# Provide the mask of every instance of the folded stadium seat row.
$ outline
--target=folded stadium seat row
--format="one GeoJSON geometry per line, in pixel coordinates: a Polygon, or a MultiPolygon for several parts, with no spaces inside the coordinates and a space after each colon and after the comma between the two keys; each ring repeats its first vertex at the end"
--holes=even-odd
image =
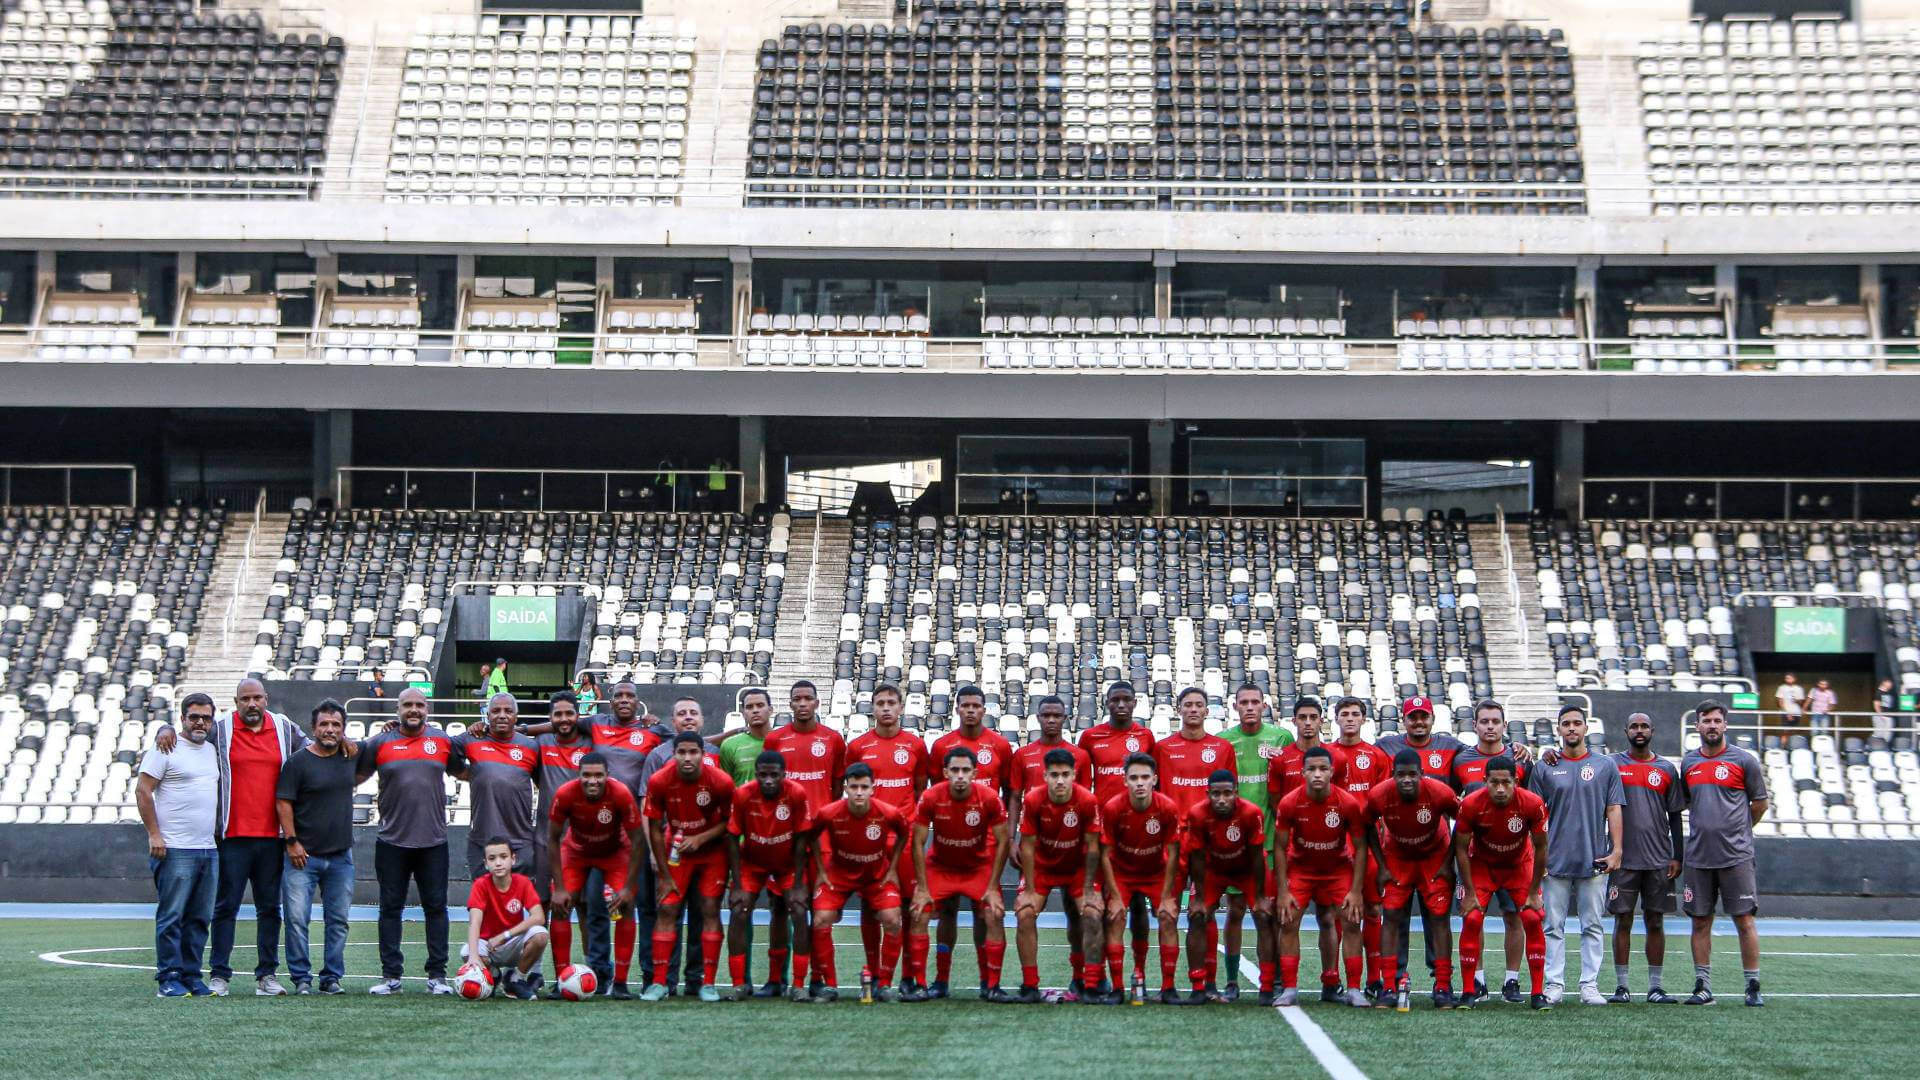
{"type": "Polygon", "coordinates": [[[387,201],[501,203],[673,201],[682,170],[696,38],[689,24],[624,16],[488,16],[478,21],[436,20],[438,26],[415,36],[404,69],[386,182],[387,201]]]}
{"type": "MultiPolygon", "coordinates": [[[[225,511],[47,507],[10,509],[0,520],[0,802],[132,803],[132,769],[146,743],[147,727],[170,716],[173,687],[180,677],[209,585],[225,521],[225,511]]],[[[101,820],[119,820],[118,809],[101,820]]]]}
{"type": "Polygon", "coordinates": [[[1345,332],[1345,320],[1338,318],[1284,317],[1235,317],[1217,316],[1156,318],[1150,317],[1037,316],[983,316],[982,333],[989,335],[1059,335],[1076,334],[1170,336],[1187,335],[1220,337],[1235,336],[1342,336],[1345,332]]]}
{"type": "Polygon", "coordinates": [[[40,327],[35,333],[37,359],[45,360],[132,361],[142,320],[138,297],[133,294],[83,293],[55,293],[50,296],[40,327]]]}
{"type": "Polygon", "coordinates": [[[927,364],[928,344],[924,338],[903,337],[804,336],[784,334],[759,334],[745,337],[745,362],[750,366],[802,366],[856,368],[923,368],[927,364]]]}
{"type": "Polygon", "coordinates": [[[1469,545],[1464,528],[1440,524],[1250,519],[1058,518],[967,518],[855,521],[829,708],[837,715],[868,714],[877,681],[901,684],[912,723],[938,729],[948,725],[954,689],[971,683],[983,687],[990,715],[1016,727],[1049,692],[1066,698],[1076,723],[1092,722],[1107,681],[1128,678],[1154,705],[1154,727],[1170,731],[1172,696],[1182,685],[1199,685],[1221,703],[1241,681],[1254,680],[1281,702],[1306,693],[1382,700],[1428,691],[1447,700],[1449,718],[1491,691],[1469,545]]]}
{"type": "Polygon", "coordinates": [[[1082,6],[934,0],[917,4],[913,26],[793,25],[761,45],[748,170],[755,203],[860,205],[873,199],[928,207],[1349,210],[1353,192],[1276,191],[1267,184],[1406,183],[1379,207],[1409,212],[1579,211],[1582,167],[1573,99],[1572,64],[1559,30],[1412,28],[1406,0],[1325,6],[1274,0],[1234,7],[1206,3],[1105,0],[1082,6]],[[1549,197],[1507,194],[1448,204],[1424,202],[1434,182],[1568,185],[1549,197]],[[1101,181],[1205,184],[1155,190],[1100,186],[1101,181]]]}
{"type": "Polygon", "coordinates": [[[767,673],[791,527],[786,516],[378,511],[294,512],[249,663],[254,672],[280,672],[296,678],[350,678],[376,669],[403,680],[409,668],[430,663],[450,606],[452,585],[460,581],[523,581],[519,592],[585,597],[590,606],[584,662],[615,675],[662,681],[764,683],[767,673]],[[588,586],[537,583],[587,581],[588,586]]]}
{"type": "Polygon", "coordinates": [[[769,314],[765,312],[756,312],[749,316],[749,331],[755,333],[824,333],[914,335],[927,335],[930,322],[925,315],[914,313],[891,315],[769,314]]]}
{"type": "Polygon", "coordinates": [[[311,194],[311,175],[324,164],[326,134],[335,101],[344,46],[340,39],[268,33],[258,14],[222,14],[211,5],[182,0],[24,0],[0,24],[0,141],[8,170],[224,174],[259,193],[311,194]]]}
{"type": "Polygon", "coordinates": [[[186,327],[175,334],[180,360],[192,362],[271,362],[276,358],[280,317],[277,300],[270,296],[232,296],[210,297],[197,295],[187,298],[186,327]]]}
{"type": "Polygon", "coordinates": [[[1914,67],[1920,56],[1920,34],[1863,36],[1858,25],[1833,19],[1705,21],[1643,44],[1637,64],[1656,214],[1845,214],[1911,212],[1920,200],[1920,79],[1914,67]]]}
{"type": "Polygon", "coordinates": [[[1692,317],[1660,316],[1629,317],[1628,334],[1632,341],[1628,350],[1635,372],[1672,374],[1723,373],[1733,370],[1733,347],[1726,337],[1726,322],[1718,315],[1703,314],[1692,317]]]}
{"type": "Polygon", "coordinates": [[[1033,368],[1251,370],[1344,370],[1349,366],[1345,342],[1336,340],[1251,338],[1246,339],[1046,338],[989,338],[982,343],[984,364],[990,368],[1029,369],[1033,368]]]}
{"type": "Polygon", "coordinates": [[[1587,367],[1585,346],[1575,339],[1577,322],[1569,317],[1536,318],[1500,316],[1445,318],[1418,316],[1396,320],[1398,366],[1400,370],[1581,370],[1587,367]],[[1511,340],[1515,338],[1562,339],[1556,340],[1511,340]]]}

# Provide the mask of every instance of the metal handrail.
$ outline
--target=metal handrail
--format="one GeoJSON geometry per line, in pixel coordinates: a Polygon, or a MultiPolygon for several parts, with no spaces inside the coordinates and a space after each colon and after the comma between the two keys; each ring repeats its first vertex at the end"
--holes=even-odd
{"type": "Polygon", "coordinates": [[[1514,611],[1520,657],[1523,662],[1530,662],[1530,635],[1526,614],[1520,607],[1519,599],[1520,595],[1518,581],[1514,567],[1515,559],[1502,504],[1495,504],[1495,524],[1499,537],[1505,580],[1514,611]]]}
{"type": "Polygon", "coordinates": [[[1876,593],[1860,591],[1835,591],[1831,592],[1772,590],[1760,590],[1744,591],[1735,594],[1731,601],[1730,606],[1738,607],[1749,598],[1771,598],[1778,597],[1811,599],[1815,600],[1848,597],[1864,598],[1872,602],[1871,606],[1883,606],[1883,597],[1876,593]]]}
{"type": "MultiPolygon", "coordinates": [[[[458,580],[449,585],[447,595],[452,596],[463,588],[471,588],[483,586],[491,588],[502,587],[518,588],[523,587],[579,588],[583,590],[598,587],[584,580],[572,579],[560,580],[489,579],[458,580]]],[[[496,592],[491,595],[503,595],[496,592]]]]}
{"type": "Polygon", "coordinates": [[[256,536],[261,525],[266,501],[266,488],[262,486],[256,499],[251,521],[244,541],[242,559],[236,576],[234,590],[230,595],[222,615],[222,652],[230,647],[230,638],[240,596],[251,567],[256,536]]]}
{"type": "MultiPolygon", "coordinates": [[[[1033,481],[1061,481],[1087,484],[1087,505],[1093,512],[1109,506],[1111,502],[1102,499],[1102,485],[1124,484],[1130,489],[1156,481],[1208,481],[1224,483],[1227,489],[1226,505],[1213,507],[1233,515],[1237,505],[1250,509],[1280,509],[1280,503],[1236,503],[1233,494],[1234,483],[1293,484],[1295,518],[1309,516],[1300,485],[1315,483],[1358,484],[1360,496],[1352,502],[1338,504],[1364,510],[1368,503],[1369,481],[1365,475],[1240,474],[1226,473],[1155,473],[961,472],[953,475],[954,512],[958,514],[964,501],[962,489],[968,479],[1016,483],[1026,488],[1033,481]]],[[[1023,517],[1057,515],[1064,511],[1059,504],[1050,504],[1039,510],[1032,509],[1029,499],[1019,498],[1013,514],[1023,517]]]]}
{"type": "Polygon", "coordinates": [[[1511,693],[1497,698],[1509,714],[1516,711],[1516,702],[1540,700],[1550,703],[1556,711],[1567,703],[1568,699],[1576,699],[1589,717],[1595,716],[1592,698],[1584,692],[1557,690],[1554,691],[1524,691],[1511,693]]]}
{"type": "MultiPolygon", "coordinates": [[[[1670,674],[1650,674],[1626,676],[1628,682],[1678,682],[1682,680],[1690,680],[1700,685],[1713,684],[1744,684],[1749,692],[1758,692],[1754,679],[1743,676],[1713,676],[1685,673],[1670,674]]],[[[1589,685],[1596,689],[1607,690],[1606,680],[1601,676],[1589,671],[1577,672],[1577,680],[1582,685],[1589,685]]]]}
{"type": "MultiPolygon", "coordinates": [[[[290,676],[296,672],[318,670],[323,667],[330,667],[341,670],[350,670],[363,671],[378,670],[384,673],[393,665],[389,663],[373,664],[349,664],[344,662],[328,665],[314,664],[296,664],[280,670],[290,676]]],[[[419,674],[431,679],[435,676],[431,670],[415,665],[403,665],[402,670],[405,675],[419,674]]]]}
{"type": "MultiPolygon", "coordinates": [[[[77,470],[126,470],[128,484],[127,498],[123,506],[132,507],[138,503],[138,468],[130,463],[66,463],[0,462],[0,506],[13,507],[13,472],[21,470],[48,471],[65,471],[62,505],[73,507],[73,472],[77,470]]],[[[90,503],[86,505],[123,505],[90,503]]]]}
{"type": "MultiPolygon", "coordinates": [[[[680,486],[698,491],[714,470],[694,467],[681,468],[589,469],[547,468],[529,469],[386,466],[341,466],[334,470],[335,505],[346,506],[345,482],[349,474],[400,474],[402,479],[402,509],[412,509],[412,473],[471,475],[469,511],[491,510],[478,504],[478,480],[482,476],[536,475],[540,481],[536,507],[530,510],[503,510],[499,512],[545,512],[547,476],[599,476],[603,479],[600,510],[582,512],[607,514],[623,512],[614,510],[612,482],[615,475],[640,476],[666,474],[675,479],[671,485],[677,503],[680,486]]],[[[725,491],[732,493],[733,512],[745,512],[744,472],[736,469],[718,470],[727,480],[725,491]]]]}

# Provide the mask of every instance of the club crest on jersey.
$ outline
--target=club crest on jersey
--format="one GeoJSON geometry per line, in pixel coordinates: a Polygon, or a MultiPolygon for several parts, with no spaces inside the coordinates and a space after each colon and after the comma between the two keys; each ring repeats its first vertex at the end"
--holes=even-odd
{"type": "Polygon", "coordinates": [[[1230,843],[1236,843],[1240,841],[1241,837],[1241,831],[1237,824],[1235,825],[1229,825],[1225,832],[1225,839],[1230,843]]]}
{"type": "Polygon", "coordinates": [[[1076,811],[1069,810],[1062,816],[1062,825],[1066,828],[1073,828],[1078,826],[1079,819],[1076,811]]]}
{"type": "Polygon", "coordinates": [[[523,751],[517,747],[509,748],[509,756],[512,761],[518,762],[523,759],[523,751]]]}
{"type": "Polygon", "coordinates": [[[1149,835],[1157,835],[1161,830],[1160,821],[1156,818],[1149,818],[1145,824],[1144,831],[1149,835]]]}
{"type": "Polygon", "coordinates": [[[899,747],[894,751],[893,758],[896,765],[906,765],[910,762],[911,754],[907,748],[903,747],[899,747]]]}
{"type": "Polygon", "coordinates": [[[816,740],[811,743],[810,750],[811,755],[817,758],[826,756],[827,752],[827,744],[822,740],[816,740]]]}
{"type": "Polygon", "coordinates": [[[600,824],[611,824],[614,818],[612,810],[608,808],[601,808],[597,814],[597,819],[600,824]]]}
{"type": "Polygon", "coordinates": [[[711,801],[710,793],[704,789],[696,793],[695,799],[696,805],[703,807],[707,806],[711,801]]]}
{"type": "Polygon", "coordinates": [[[1415,816],[1417,822],[1422,825],[1429,824],[1432,820],[1433,816],[1429,808],[1421,807],[1417,812],[1415,816]]]}
{"type": "Polygon", "coordinates": [[[1364,753],[1356,756],[1355,761],[1355,767],[1360,770],[1368,770],[1370,767],[1370,756],[1364,753]]]}
{"type": "Polygon", "coordinates": [[[516,914],[520,913],[522,909],[522,905],[520,900],[516,898],[509,900],[506,906],[507,913],[516,914]]]}
{"type": "Polygon", "coordinates": [[[1342,822],[1342,818],[1338,811],[1331,810],[1325,815],[1324,822],[1327,828],[1336,828],[1340,826],[1342,822]]]}
{"type": "Polygon", "coordinates": [[[1260,745],[1258,749],[1259,756],[1264,759],[1270,759],[1278,755],[1281,751],[1279,748],[1270,744],[1260,745]]]}
{"type": "Polygon", "coordinates": [[[1619,894],[1619,888],[1616,886],[1609,886],[1608,895],[1609,900],[1614,900],[1618,898],[1619,894]]]}
{"type": "Polygon", "coordinates": [[[1684,887],[1682,899],[1686,903],[1691,904],[1694,899],[1694,890],[1689,886],[1684,887]]]}
{"type": "Polygon", "coordinates": [[[1647,778],[1647,783],[1649,787],[1658,788],[1664,784],[1664,774],[1660,771],[1656,769],[1649,771],[1647,778]]]}
{"type": "Polygon", "coordinates": [[[630,745],[638,747],[644,744],[644,732],[637,730],[629,736],[630,745]]]}
{"type": "Polygon", "coordinates": [[[425,754],[430,756],[436,754],[438,750],[438,745],[436,740],[430,738],[424,741],[422,745],[422,749],[425,754]]]}
{"type": "Polygon", "coordinates": [[[1580,777],[1583,782],[1591,782],[1595,776],[1595,769],[1590,765],[1581,768],[1580,777]]]}
{"type": "Polygon", "coordinates": [[[1442,758],[1438,751],[1429,755],[1428,759],[1429,767],[1435,769],[1442,767],[1442,758]]]}
{"type": "Polygon", "coordinates": [[[880,839],[882,835],[882,829],[879,824],[874,823],[866,826],[865,833],[867,839],[871,841],[876,841],[880,839]]]}
{"type": "Polygon", "coordinates": [[[1216,752],[1211,748],[1206,748],[1201,751],[1200,757],[1202,762],[1210,764],[1216,759],[1216,752]]]}
{"type": "Polygon", "coordinates": [[[965,815],[965,823],[971,827],[977,827],[982,820],[980,812],[976,809],[971,809],[965,815]]]}
{"type": "Polygon", "coordinates": [[[986,765],[991,763],[993,758],[992,752],[986,748],[979,748],[976,753],[976,757],[978,765],[986,765]]]}
{"type": "Polygon", "coordinates": [[[1714,770],[1714,776],[1716,780],[1727,780],[1730,774],[1728,769],[1725,765],[1717,765],[1714,770]]]}
{"type": "Polygon", "coordinates": [[[1125,745],[1128,753],[1139,752],[1139,744],[1137,739],[1131,737],[1126,740],[1125,745]]]}
{"type": "Polygon", "coordinates": [[[569,756],[569,763],[571,768],[578,769],[586,751],[582,750],[575,750],[569,756]]]}
{"type": "Polygon", "coordinates": [[[774,814],[776,820],[783,821],[788,820],[791,814],[790,808],[784,803],[780,803],[775,809],[774,814]]]}
{"type": "Polygon", "coordinates": [[[1510,832],[1517,834],[1523,831],[1524,827],[1524,822],[1519,817],[1510,817],[1508,821],[1507,826],[1510,832]]]}

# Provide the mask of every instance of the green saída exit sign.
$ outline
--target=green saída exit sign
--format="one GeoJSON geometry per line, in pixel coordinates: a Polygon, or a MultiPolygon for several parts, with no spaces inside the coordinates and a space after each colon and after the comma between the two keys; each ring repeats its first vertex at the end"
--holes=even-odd
{"type": "Polygon", "coordinates": [[[1730,696],[1731,707],[1737,710],[1757,710],[1759,706],[1759,695],[1755,693],[1735,693],[1730,696]]]}
{"type": "Polygon", "coordinates": [[[1788,653],[1839,653],[1845,650],[1845,610],[1837,608],[1807,608],[1775,608],[1774,651],[1788,653]]]}
{"type": "Polygon", "coordinates": [[[495,596],[490,597],[489,620],[489,640],[502,641],[552,641],[557,639],[557,605],[555,597],[495,596]]]}

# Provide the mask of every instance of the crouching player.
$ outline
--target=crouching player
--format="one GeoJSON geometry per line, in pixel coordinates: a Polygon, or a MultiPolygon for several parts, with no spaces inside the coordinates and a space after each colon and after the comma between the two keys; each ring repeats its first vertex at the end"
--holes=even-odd
{"type": "MultiPolygon", "coordinates": [[[[1397,1011],[1408,1012],[1410,993],[1407,974],[1397,971],[1396,951],[1410,931],[1412,905],[1417,897],[1421,910],[1423,931],[1434,947],[1435,979],[1432,997],[1434,1008],[1453,1008],[1450,913],[1452,883],[1447,876],[1448,857],[1452,849],[1448,820],[1458,814],[1459,800],[1448,785],[1423,775],[1420,751],[1403,747],[1393,758],[1392,778],[1373,787],[1367,798],[1367,837],[1380,866],[1383,899],[1382,972],[1388,991],[1375,1001],[1375,1007],[1388,1008],[1390,998],[1397,1011]]],[[[1470,880],[1470,874],[1461,873],[1460,880],[1470,880]]]]}
{"type": "MultiPolygon", "coordinates": [[[[607,758],[594,750],[580,758],[579,777],[562,785],[555,793],[548,824],[548,851],[556,852],[550,896],[555,920],[551,929],[557,972],[569,966],[572,932],[569,917],[592,870],[599,870],[611,898],[608,906],[614,921],[615,956],[614,981],[610,996],[623,1001],[633,998],[626,984],[636,933],[636,920],[620,917],[633,905],[646,845],[638,803],[625,785],[609,777],[607,758]]],[[[581,906],[584,933],[587,908],[581,906]]]]}
{"type": "MultiPolygon", "coordinates": [[[[1157,919],[1162,978],[1160,999],[1163,1004],[1184,1005],[1174,985],[1179,956],[1179,879],[1182,872],[1180,815],[1172,799],[1156,790],[1158,767],[1153,755],[1135,752],[1126,758],[1124,768],[1125,792],[1109,800],[1101,809],[1101,841],[1106,953],[1114,988],[1105,1003],[1118,1005],[1127,999],[1123,971],[1128,914],[1136,897],[1145,901],[1157,919]]],[[[1144,972],[1137,962],[1133,974],[1135,994],[1144,998],[1144,972]]]]}
{"type": "Polygon", "coordinates": [[[1038,918],[1054,888],[1061,891],[1073,961],[1066,1000],[1091,1000],[1110,991],[1101,987],[1103,932],[1099,883],[1100,858],[1098,806],[1091,791],[1075,781],[1084,771],[1080,760],[1066,747],[1049,750],[1044,759],[1044,785],[1027,789],[1021,807],[1019,857],[1022,884],[1016,900],[1017,944],[1022,973],[1019,1003],[1039,1003],[1038,918]]]}
{"type": "Polygon", "coordinates": [[[545,914],[529,878],[513,872],[514,852],[506,837],[493,837],[484,844],[483,859],[486,875],[473,881],[467,902],[469,912],[467,941],[462,950],[462,961],[483,963],[508,996],[521,1000],[531,1000],[536,996],[528,976],[538,968],[548,942],[545,914]]]}
{"type": "MultiPolygon", "coordinates": [[[[1256,804],[1239,796],[1238,777],[1232,769],[1215,770],[1208,779],[1206,801],[1189,808],[1183,825],[1190,877],[1200,885],[1191,898],[1188,914],[1188,950],[1191,991],[1185,1004],[1196,1005],[1228,999],[1218,991],[1215,980],[1219,951],[1216,917],[1224,900],[1229,920],[1237,924],[1251,904],[1261,922],[1260,937],[1265,935],[1266,906],[1264,902],[1265,862],[1262,849],[1266,831],[1264,814],[1256,804]]],[[[1228,958],[1231,965],[1239,964],[1238,954],[1228,958]]]]}
{"type": "Polygon", "coordinates": [[[1460,947],[1464,996],[1460,1007],[1471,1008],[1481,996],[1475,988],[1475,976],[1480,964],[1486,906],[1502,890],[1518,904],[1532,989],[1530,1001],[1534,1009],[1550,1008],[1544,991],[1545,947],[1541,884],[1546,865],[1547,810],[1540,796],[1517,786],[1515,762],[1503,754],[1486,762],[1484,785],[1466,796],[1459,812],[1455,849],[1462,869],[1461,890],[1463,924],[1460,947]]]}
{"type": "Polygon", "coordinates": [[[898,960],[902,928],[895,856],[911,839],[911,827],[904,813],[873,798],[875,774],[867,764],[857,762],[847,767],[843,780],[844,797],[823,807],[814,818],[815,837],[810,847],[815,863],[816,890],[813,899],[812,928],[814,989],[808,1001],[825,1004],[838,1000],[833,931],[850,896],[858,895],[863,909],[873,911],[882,932],[882,970],[876,974],[877,996],[881,1001],[897,1001],[900,993],[890,985],[893,965],[898,960]]]}
{"type": "MultiPolygon", "coordinates": [[[[1301,923],[1308,906],[1313,908],[1322,939],[1333,932],[1336,919],[1347,940],[1357,940],[1364,907],[1364,884],[1368,850],[1365,805],[1360,798],[1334,785],[1334,757],[1325,748],[1316,746],[1303,751],[1303,783],[1281,799],[1275,810],[1273,856],[1279,938],[1281,992],[1273,1004],[1284,1007],[1298,1004],[1301,923]]],[[[1369,1004],[1362,987],[1363,958],[1356,949],[1345,952],[1347,987],[1344,1000],[1350,1006],[1365,1007],[1369,1004]]],[[[1322,971],[1322,984],[1338,987],[1338,972],[1322,971]]]]}
{"type": "MultiPolygon", "coordinates": [[[[776,994],[755,992],[747,980],[747,955],[752,914],[762,892],[767,893],[771,925],[769,957],[774,987],[785,971],[789,946],[788,927],[797,935],[805,933],[808,900],[800,869],[808,866],[806,848],[812,825],[805,789],[785,777],[785,761],[778,751],[762,751],[754,761],[754,784],[737,787],[733,798],[728,845],[732,890],[729,899],[728,947],[734,1001],[776,994]]],[[[804,949],[795,952],[793,992],[796,997],[805,992],[807,969],[804,949]]]]}

